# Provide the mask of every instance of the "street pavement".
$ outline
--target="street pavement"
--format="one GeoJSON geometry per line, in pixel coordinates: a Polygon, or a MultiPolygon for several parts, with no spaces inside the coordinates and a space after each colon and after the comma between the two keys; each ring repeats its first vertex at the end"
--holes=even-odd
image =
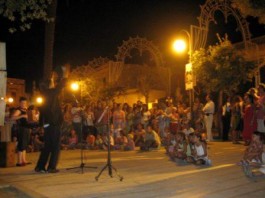
{"type": "Polygon", "coordinates": [[[3,198],[21,197],[25,198],[38,197],[61,198],[81,197],[84,198],[99,198],[103,197],[118,198],[122,197],[127,198],[147,198],[164,197],[172,198],[176,197],[199,198],[203,197],[216,198],[230,198],[234,197],[247,198],[252,197],[261,198],[265,198],[265,177],[248,178],[244,174],[241,168],[235,165],[241,158],[245,147],[242,145],[234,145],[229,142],[213,142],[208,145],[209,156],[212,161],[212,166],[196,166],[179,162],[174,162],[170,160],[163,149],[147,152],[133,151],[114,151],[111,153],[112,164],[124,178],[121,182],[113,170],[113,177],[110,176],[107,168],[96,182],[95,178],[107,162],[107,151],[84,150],[84,162],[86,166],[97,166],[98,169],[84,168],[84,173],[81,172],[80,150],[65,150],[61,152],[60,160],[58,166],[61,172],[54,174],[46,174],[36,173],[33,171],[38,158],[39,153],[28,153],[28,160],[34,164],[23,167],[18,167],[0,168],[0,197],[3,198]],[[77,169],[71,170],[65,170],[72,167],[78,167],[77,169]]]}

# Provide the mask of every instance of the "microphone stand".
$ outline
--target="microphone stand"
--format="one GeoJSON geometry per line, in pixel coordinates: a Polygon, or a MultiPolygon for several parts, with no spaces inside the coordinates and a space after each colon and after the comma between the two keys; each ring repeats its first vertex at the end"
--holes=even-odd
{"type": "Polygon", "coordinates": [[[108,142],[107,140],[108,146],[108,153],[107,164],[106,164],[95,178],[95,179],[97,182],[99,178],[105,169],[108,168],[108,173],[111,178],[113,177],[113,169],[117,175],[118,176],[120,181],[123,181],[123,176],[120,175],[117,170],[112,164],[111,157],[110,138],[110,124],[109,111],[109,107],[107,106],[100,117],[97,122],[100,123],[106,113],[107,113],[108,120],[107,129],[107,134],[108,142]]]}
{"type": "MultiPolygon", "coordinates": [[[[79,166],[69,168],[65,169],[68,170],[79,169],[80,167],[82,175],[84,172],[84,168],[98,169],[96,168],[98,167],[92,166],[86,166],[84,162],[84,152],[83,131],[82,122],[83,124],[83,118],[82,114],[81,115],[81,121],[80,126],[81,124],[81,129],[80,133],[82,134],[80,134],[82,138],[81,143],[80,156],[80,160],[81,162],[79,166]]],[[[79,102],[76,98],[74,94],[73,96],[77,104],[79,103],[79,102]]],[[[83,109],[82,111],[81,109],[81,113],[82,113],[83,109]]]]}

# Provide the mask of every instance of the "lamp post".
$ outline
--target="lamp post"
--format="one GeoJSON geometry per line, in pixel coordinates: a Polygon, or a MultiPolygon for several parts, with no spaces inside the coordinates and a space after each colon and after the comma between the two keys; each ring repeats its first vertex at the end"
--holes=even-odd
{"type": "MultiPolygon", "coordinates": [[[[187,65],[186,63],[185,74],[185,84],[186,90],[189,90],[189,104],[191,112],[191,121],[193,118],[193,111],[194,93],[193,88],[194,84],[194,80],[193,76],[191,58],[192,60],[192,41],[191,34],[187,31],[183,29],[183,30],[180,31],[181,34],[181,32],[185,33],[188,39],[188,48],[189,60],[187,65]]],[[[186,51],[187,46],[186,42],[182,39],[177,39],[179,40],[174,41],[173,46],[173,50],[177,53],[182,53],[185,51],[186,51]]]]}

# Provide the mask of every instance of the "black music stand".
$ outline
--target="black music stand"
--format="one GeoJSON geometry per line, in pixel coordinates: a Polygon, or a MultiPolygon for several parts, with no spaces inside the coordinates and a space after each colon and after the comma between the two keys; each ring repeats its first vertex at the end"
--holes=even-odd
{"type": "Polygon", "coordinates": [[[110,177],[113,177],[113,169],[119,178],[121,182],[122,180],[123,182],[123,176],[120,175],[117,170],[112,164],[111,157],[110,140],[110,129],[109,125],[110,127],[109,111],[109,107],[107,106],[102,114],[98,120],[98,122],[99,124],[106,113],[107,113],[108,117],[107,132],[108,140],[107,144],[108,142],[108,153],[107,164],[106,164],[95,178],[95,179],[97,182],[99,178],[105,169],[108,168],[108,173],[110,177]]]}

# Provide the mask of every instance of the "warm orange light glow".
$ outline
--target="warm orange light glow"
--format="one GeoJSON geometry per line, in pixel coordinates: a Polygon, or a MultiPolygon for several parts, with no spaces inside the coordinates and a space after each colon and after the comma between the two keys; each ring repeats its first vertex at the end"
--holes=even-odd
{"type": "Polygon", "coordinates": [[[15,100],[11,97],[10,97],[7,99],[8,103],[13,103],[14,101],[15,100]]]}
{"type": "Polygon", "coordinates": [[[73,91],[77,91],[79,88],[79,84],[75,82],[71,84],[71,88],[73,91]]]}
{"type": "Polygon", "coordinates": [[[184,40],[180,39],[176,40],[175,40],[173,44],[173,50],[178,53],[181,53],[185,51],[187,47],[186,42],[184,40]]]}
{"type": "Polygon", "coordinates": [[[36,101],[38,104],[42,104],[43,102],[43,98],[42,97],[38,97],[37,96],[36,101]]]}

